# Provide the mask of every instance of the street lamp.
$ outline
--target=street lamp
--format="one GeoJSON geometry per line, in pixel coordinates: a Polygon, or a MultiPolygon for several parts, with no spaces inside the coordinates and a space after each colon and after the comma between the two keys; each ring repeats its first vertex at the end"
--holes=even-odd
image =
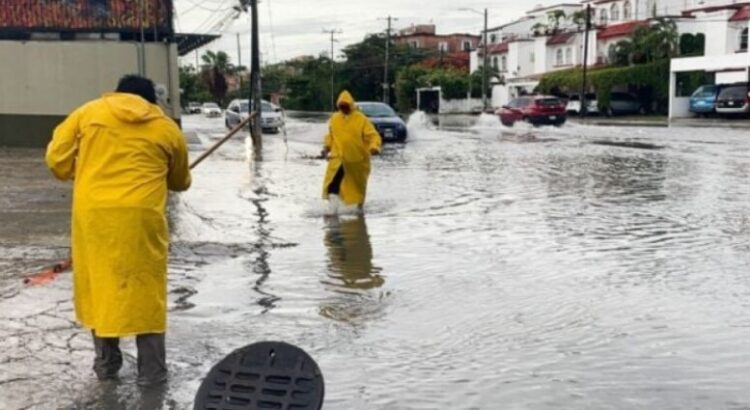
{"type": "Polygon", "coordinates": [[[487,87],[488,89],[488,38],[487,40],[488,32],[488,11],[486,7],[483,13],[477,10],[470,8],[459,8],[458,11],[466,11],[485,16],[484,17],[483,44],[483,54],[482,87],[483,112],[487,112],[488,108],[487,87]]]}

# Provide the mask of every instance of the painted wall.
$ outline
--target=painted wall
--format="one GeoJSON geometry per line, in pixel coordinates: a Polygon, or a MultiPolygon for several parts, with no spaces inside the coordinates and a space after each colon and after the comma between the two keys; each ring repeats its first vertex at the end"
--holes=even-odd
{"type": "MultiPolygon", "coordinates": [[[[58,122],[80,105],[114,89],[122,75],[138,73],[137,44],[111,41],[84,41],[72,42],[50,41],[0,41],[0,78],[14,81],[0,81],[0,95],[13,98],[0,98],[0,145],[17,145],[13,142],[29,140],[36,142],[22,145],[37,145],[46,143],[52,130],[49,125],[41,128],[32,127],[35,116],[46,118],[49,123],[58,122]],[[28,124],[34,135],[23,135],[23,124],[28,124]],[[13,129],[14,136],[7,135],[13,129]]],[[[167,89],[168,101],[163,107],[168,115],[176,119],[180,118],[179,80],[176,45],[168,45],[161,43],[146,44],[146,76],[167,89]]]]}

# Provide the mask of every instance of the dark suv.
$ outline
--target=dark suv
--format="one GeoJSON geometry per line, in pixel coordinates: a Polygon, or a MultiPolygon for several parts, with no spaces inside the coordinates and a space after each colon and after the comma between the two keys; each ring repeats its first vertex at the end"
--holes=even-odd
{"type": "Polygon", "coordinates": [[[750,112],[750,97],[747,83],[738,83],[725,86],[719,93],[716,102],[716,111],[720,114],[745,114],[750,112]]]}

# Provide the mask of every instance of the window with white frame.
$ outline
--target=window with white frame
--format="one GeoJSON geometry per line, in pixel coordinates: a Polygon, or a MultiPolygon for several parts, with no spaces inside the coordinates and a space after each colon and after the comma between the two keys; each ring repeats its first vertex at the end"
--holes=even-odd
{"type": "Polygon", "coordinates": [[[573,63],[573,52],[572,48],[568,47],[565,52],[565,64],[568,65],[572,65],[573,63]]]}
{"type": "Polygon", "coordinates": [[[438,44],[438,48],[440,52],[448,52],[448,43],[446,42],[441,42],[438,44]]]}
{"type": "Polygon", "coordinates": [[[561,49],[557,49],[556,54],[555,62],[556,66],[560,66],[564,65],[564,59],[563,50],[561,49]]]}
{"type": "Polygon", "coordinates": [[[496,56],[492,58],[492,66],[494,70],[498,70],[499,65],[498,58],[497,56],[496,56]]]}
{"type": "Polygon", "coordinates": [[[490,43],[493,44],[497,43],[497,34],[494,33],[490,35],[490,43]]]}
{"type": "Polygon", "coordinates": [[[531,63],[535,63],[535,53],[533,52],[530,53],[530,57],[529,59],[531,63]]]}
{"type": "Polygon", "coordinates": [[[501,66],[500,68],[502,73],[507,72],[507,56],[501,56],[501,66]]]}
{"type": "Polygon", "coordinates": [[[610,18],[612,22],[616,22],[620,20],[620,8],[618,3],[613,3],[611,7],[610,18]]]}
{"type": "Polygon", "coordinates": [[[472,49],[472,42],[469,40],[464,40],[462,46],[463,51],[471,51],[472,49]]]}
{"type": "Polygon", "coordinates": [[[740,36],[740,46],[739,50],[742,51],[747,51],[748,49],[748,28],[746,28],[741,31],[740,36]]]}
{"type": "Polygon", "coordinates": [[[609,21],[609,18],[607,9],[602,9],[601,8],[599,21],[601,25],[607,25],[609,21]]]}
{"type": "Polygon", "coordinates": [[[418,40],[411,40],[409,43],[410,47],[415,48],[419,48],[420,46],[420,44],[418,40]]]}
{"type": "Polygon", "coordinates": [[[626,0],[624,3],[623,8],[623,20],[628,21],[632,19],[633,18],[632,11],[632,6],[630,0],[626,0]]]}

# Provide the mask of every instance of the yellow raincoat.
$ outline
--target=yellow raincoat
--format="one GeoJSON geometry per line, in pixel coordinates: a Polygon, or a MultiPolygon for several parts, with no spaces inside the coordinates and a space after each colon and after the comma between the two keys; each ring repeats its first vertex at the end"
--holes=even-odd
{"type": "Polygon", "coordinates": [[[74,293],[77,318],[86,327],[94,330],[98,337],[113,337],[166,332],[166,276],[169,233],[165,214],[168,190],[183,191],[190,187],[191,181],[185,139],[176,124],[164,114],[160,108],[135,95],[122,93],[110,93],[75,110],[57,129],[47,149],[46,162],[58,180],[74,180],[72,223],[72,256],[74,263],[74,293]]]}
{"type": "Polygon", "coordinates": [[[370,164],[371,150],[379,152],[381,148],[381,138],[376,129],[366,116],[357,109],[354,99],[349,92],[343,90],[338,99],[337,106],[343,102],[349,103],[352,108],[351,114],[346,115],[339,111],[333,114],[329,123],[329,132],[325,137],[325,146],[329,151],[329,161],[323,187],[323,198],[327,200],[329,196],[328,189],[340,167],[344,168],[344,176],[341,183],[339,196],[346,205],[363,205],[366,197],[367,184],[371,168],[370,164]]]}

